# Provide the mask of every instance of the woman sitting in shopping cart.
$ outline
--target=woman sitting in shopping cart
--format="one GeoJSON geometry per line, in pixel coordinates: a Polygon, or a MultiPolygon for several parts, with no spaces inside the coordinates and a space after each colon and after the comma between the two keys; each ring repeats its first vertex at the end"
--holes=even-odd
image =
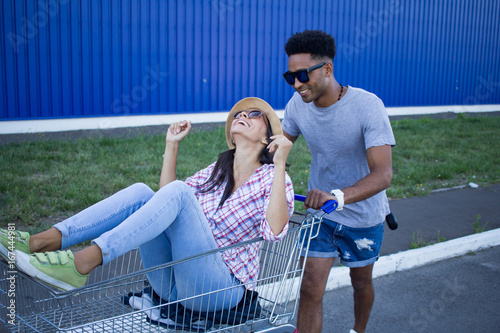
{"type": "MultiPolygon", "coordinates": [[[[155,193],[145,184],[135,184],[36,235],[20,232],[16,234],[16,264],[24,272],[62,290],[68,290],[84,286],[92,270],[138,247],[144,267],[148,268],[261,236],[267,241],[278,241],[285,236],[294,205],[292,182],[285,171],[286,162],[292,143],[283,136],[280,121],[271,106],[261,99],[252,97],[240,101],[230,110],[225,127],[227,143],[230,149],[220,154],[217,161],[183,181],[176,180],[176,164],[179,144],[188,134],[192,125],[188,120],[171,124],[168,130],[159,191],[155,193]],[[93,244],[75,253],[70,250],[59,251],[88,240],[93,244]]],[[[200,279],[190,267],[174,266],[174,274],[170,275],[169,268],[148,273],[149,282],[157,294],[165,300],[171,301],[216,290],[228,290],[227,294],[211,298],[203,304],[193,305],[197,311],[228,309],[238,304],[246,288],[251,288],[259,273],[258,245],[252,244],[207,257],[211,262],[204,264],[204,275],[211,278],[200,279]]]]}

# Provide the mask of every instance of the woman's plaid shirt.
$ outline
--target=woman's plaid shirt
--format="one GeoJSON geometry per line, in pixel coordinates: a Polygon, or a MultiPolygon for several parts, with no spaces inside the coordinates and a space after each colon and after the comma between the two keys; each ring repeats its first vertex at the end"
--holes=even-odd
{"type": "MultiPolygon", "coordinates": [[[[266,218],[266,213],[269,203],[274,175],[274,164],[265,164],[258,168],[250,178],[227,199],[222,207],[218,207],[222,197],[226,184],[225,182],[220,186],[206,193],[200,191],[214,169],[214,163],[190,177],[185,181],[194,191],[209,223],[216,242],[219,247],[223,247],[262,236],[267,241],[279,241],[285,236],[288,229],[288,223],[279,235],[274,235],[266,218]]],[[[251,244],[225,251],[222,255],[223,259],[235,276],[249,289],[253,289],[253,282],[257,279],[259,271],[259,260],[258,255],[260,244],[251,244]]],[[[294,209],[294,194],[291,179],[286,174],[286,194],[290,217],[294,209]]]]}

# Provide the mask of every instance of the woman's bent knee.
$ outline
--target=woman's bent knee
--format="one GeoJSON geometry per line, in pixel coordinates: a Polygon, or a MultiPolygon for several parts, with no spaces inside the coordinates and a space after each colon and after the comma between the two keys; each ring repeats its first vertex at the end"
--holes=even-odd
{"type": "Polygon", "coordinates": [[[173,194],[177,193],[186,192],[192,193],[192,191],[190,187],[184,182],[179,180],[175,180],[171,182],[162,187],[156,194],[167,193],[173,194]]]}
{"type": "Polygon", "coordinates": [[[148,201],[155,193],[149,186],[143,183],[135,183],[128,188],[129,190],[133,191],[134,194],[145,201],[148,201]]]}

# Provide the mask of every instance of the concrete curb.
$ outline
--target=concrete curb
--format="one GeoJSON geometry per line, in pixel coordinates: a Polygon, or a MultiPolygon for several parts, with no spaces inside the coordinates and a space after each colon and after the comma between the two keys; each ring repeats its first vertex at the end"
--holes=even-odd
{"type": "MultiPolygon", "coordinates": [[[[464,255],[465,254],[500,245],[500,229],[495,229],[490,231],[479,233],[416,249],[401,252],[381,257],[374,266],[373,275],[373,279],[393,273],[415,268],[450,258],[464,255]]],[[[348,267],[334,267],[331,271],[327,283],[326,290],[332,290],[351,285],[350,280],[348,267]]]]}
{"type": "MultiPolygon", "coordinates": [[[[459,238],[416,249],[404,251],[380,257],[374,266],[373,275],[373,279],[390,274],[416,268],[425,265],[438,262],[445,259],[461,256],[465,254],[500,245],[500,228],[459,238]]],[[[287,281],[286,294],[282,294],[278,298],[278,290],[280,290],[280,282],[276,282],[266,285],[258,287],[259,294],[266,299],[273,299],[277,298],[279,302],[286,302],[298,298],[300,289],[299,278],[297,278],[287,281]]],[[[348,267],[333,267],[330,272],[326,287],[326,291],[328,291],[351,285],[348,267]]]]}

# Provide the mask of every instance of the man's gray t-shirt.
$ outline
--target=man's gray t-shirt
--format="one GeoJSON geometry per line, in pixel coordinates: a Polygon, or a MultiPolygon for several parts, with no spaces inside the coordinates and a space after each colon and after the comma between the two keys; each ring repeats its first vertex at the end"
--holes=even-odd
{"type": "MultiPolygon", "coordinates": [[[[308,188],[329,192],[334,189],[341,189],[351,186],[369,174],[370,170],[367,162],[366,150],[371,147],[387,145],[395,146],[395,141],[387,112],[383,103],[377,96],[362,89],[349,86],[348,90],[341,100],[326,108],[317,108],[313,102],[306,104],[296,92],[286,106],[284,118],[282,125],[284,131],[292,136],[303,135],[306,141],[312,156],[308,188]]],[[[341,224],[352,227],[371,227],[384,222],[386,216],[390,211],[385,190],[365,200],[345,205],[343,211],[335,211],[325,217],[341,224]]]]}

